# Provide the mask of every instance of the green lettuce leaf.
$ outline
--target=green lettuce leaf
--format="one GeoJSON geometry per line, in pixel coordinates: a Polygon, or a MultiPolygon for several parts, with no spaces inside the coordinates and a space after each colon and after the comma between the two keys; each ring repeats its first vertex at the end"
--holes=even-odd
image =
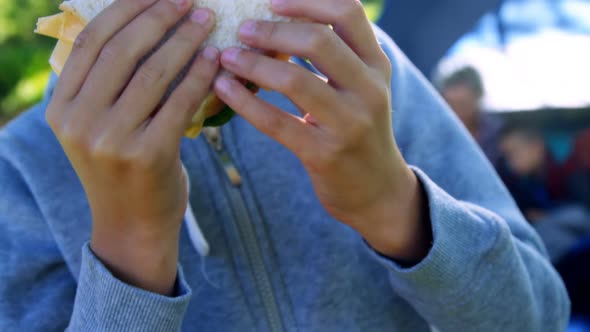
{"type": "MultiPolygon", "coordinates": [[[[236,114],[234,110],[229,107],[230,106],[225,105],[223,109],[217,114],[206,119],[204,123],[204,127],[219,127],[224,125],[230,121],[236,114]]],[[[248,82],[245,86],[251,91],[255,91],[256,87],[253,83],[248,82]]]]}

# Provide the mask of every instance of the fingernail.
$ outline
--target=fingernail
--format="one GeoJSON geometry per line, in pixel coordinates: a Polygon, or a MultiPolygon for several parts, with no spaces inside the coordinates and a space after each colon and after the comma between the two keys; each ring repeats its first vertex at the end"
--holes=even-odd
{"type": "Polygon", "coordinates": [[[225,62],[232,63],[236,63],[238,62],[238,58],[240,54],[241,50],[238,48],[229,48],[224,51],[222,57],[225,62]]]}
{"type": "Polygon", "coordinates": [[[218,55],[219,53],[217,49],[213,47],[209,46],[210,47],[206,47],[203,51],[203,57],[208,60],[213,62],[217,60],[218,59],[218,55]]]}
{"type": "Polygon", "coordinates": [[[209,21],[211,17],[211,15],[209,11],[204,9],[199,9],[194,11],[191,15],[191,20],[201,25],[206,25],[209,21]]]}
{"type": "Polygon", "coordinates": [[[221,77],[217,80],[216,85],[217,89],[224,94],[227,95],[230,93],[231,89],[231,84],[228,78],[222,77],[221,77]]]}
{"type": "Polygon", "coordinates": [[[257,26],[256,22],[251,20],[248,20],[242,24],[239,31],[241,35],[251,37],[249,36],[253,36],[256,34],[256,30],[257,26]]]}

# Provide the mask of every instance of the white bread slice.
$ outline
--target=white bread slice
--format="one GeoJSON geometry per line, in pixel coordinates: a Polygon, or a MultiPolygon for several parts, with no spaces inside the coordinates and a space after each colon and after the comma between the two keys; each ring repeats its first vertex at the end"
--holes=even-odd
{"type": "MultiPolygon", "coordinates": [[[[193,0],[195,8],[208,8],[214,11],[216,15],[216,27],[205,44],[214,46],[221,50],[231,47],[238,46],[243,46],[239,41],[237,33],[239,27],[245,20],[252,19],[275,21],[286,21],[289,19],[276,15],[271,11],[271,0],[193,0]]],[[[65,11],[70,11],[76,14],[82,18],[87,22],[91,20],[104,9],[114,2],[114,0],[67,0],[59,7],[65,11]]]]}
{"type": "MultiPolygon", "coordinates": [[[[278,16],[271,11],[271,0],[193,0],[195,8],[209,8],[215,12],[216,26],[203,46],[213,46],[220,50],[232,47],[238,47],[247,48],[239,40],[237,31],[244,21],[250,19],[274,21],[289,21],[289,18],[278,16]]],[[[35,32],[60,39],[50,61],[53,69],[59,75],[70,53],[73,41],[82,28],[103,10],[116,0],[66,0],[59,6],[63,13],[39,19],[35,32]]],[[[185,134],[190,137],[198,136],[206,119],[220,112],[226,105],[212,92],[201,105],[192,122],[191,126],[185,134]]],[[[287,61],[289,57],[277,54],[276,58],[287,61]]]]}

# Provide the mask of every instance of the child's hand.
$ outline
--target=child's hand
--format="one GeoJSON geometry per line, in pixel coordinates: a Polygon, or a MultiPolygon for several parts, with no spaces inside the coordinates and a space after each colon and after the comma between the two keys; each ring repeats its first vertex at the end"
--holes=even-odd
{"type": "Polygon", "coordinates": [[[359,0],[274,0],[272,9],[280,15],[309,19],[307,23],[245,22],[240,31],[241,40],[252,47],[307,58],[328,78],[326,82],[303,68],[291,63],[286,63],[252,52],[235,49],[224,50],[221,60],[223,68],[245,79],[285,94],[300,108],[304,118],[292,116],[257,98],[236,81],[228,78],[219,78],[215,86],[217,94],[229,105],[260,130],[292,150],[301,160],[309,173],[317,194],[324,207],[336,218],[358,230],[372,246],[383,253],[400,259],[415,260],[424,257],[428,249],[431,235],[427,219],[422,219],[424,199],[418,181],[403,159],[396,145],[392,131],[390,94],[391,64],[379,45],[359,0]]]}
{"type": "Polygon", "coordinates": [[[181,24],[173,36],[140,67],[136,68],[138,62],[155,47],[168,31],[190,10],[192,3],[166,0],[119,0],[94,19],[79,36],[62,74],[47,112],[47,119],[81,180],[92,210],[93,224],[91,247],[97,256],[121,279],[136,286],[169,295],[176,279],[178,236],[187,201],[187,189],[180,159],[180,142],[194,112],[208,93],[219,66],[219,52],[214,49],[205,49],[193,64],[187,76],[177,87],[164,104],[160,103],[170,84],[187,64],[208,35],[214,24],[213,14],[209,11],[201,10],[191,13],[190,18],[181,24]]]}

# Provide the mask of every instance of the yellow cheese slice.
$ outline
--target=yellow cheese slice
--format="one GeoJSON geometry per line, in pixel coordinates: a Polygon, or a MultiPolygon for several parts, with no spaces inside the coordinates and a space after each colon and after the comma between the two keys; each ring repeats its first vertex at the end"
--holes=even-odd
{"type": "Polygon", "coordinates": [[[37,22],[37,26],[34,32],[38,34],[44,35],[58,39],[60,36],[63,29],[65,18],[65,13],[61,13],[52,16],[44,17],[39,18],[37,22]]]}
{"type": "Polygon", "coordinates": [[[69,55],[71,53],[74,43],[59,39],[54,49],[49,61],[51,67],[55,73],[59,76],[61,73],[69,55]]]}
{"type": "Polygon", "coordinates": [[[69,10],[65,9],[62,13],[46,17],[39,18],[37,22],[35,33],[58,39],[57,45],[56,45],[49,61],[50,65],[57,75],[60,75],[69,56],[76,38],[86,25],[86,21],[81,17],[69,10]]]}
{"type": "Polygon", "coordinates": [[[206,98],[204,102],[200,105],[199,109],[194,115],[191,121],[191,127],[185,132],[185,136],[192,138],[197,137],[200,133],[203,127],[205,120],[214,115],[209,113],[216,112],[222,108],[224,104],[214,93],[210,93],[206,98]]]}

